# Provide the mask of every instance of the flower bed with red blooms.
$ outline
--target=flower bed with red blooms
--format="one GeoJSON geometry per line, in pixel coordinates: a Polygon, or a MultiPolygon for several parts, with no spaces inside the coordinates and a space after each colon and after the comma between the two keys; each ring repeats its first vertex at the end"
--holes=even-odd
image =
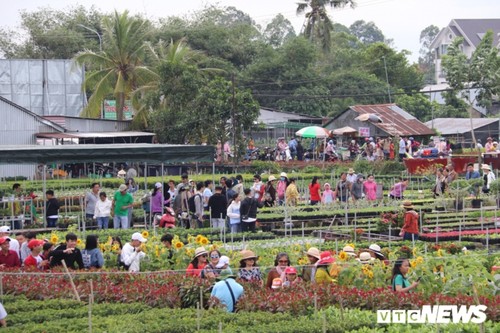
{"type": "Polygon", "coordinates": [[[460,233],[462,237],[467,236],[471,236],[491,234],[495,234],[500,233],[500,228],[496,228],[494,229],[472,230],[454,231],[450,231],[435,233],[437,232],[428,233],[424,233],[420,234],[420,238],[425,239],[435,239],[437,235],[440,240],[453,240],[458,239],[460,233]]]}
{"type": "MultiPolygon", "coordinates": [[[[477,305],[472,296],[467,295],[447,296],[436,294],[425,296],[420,293],[395,293],[389,288],[379,288],[368,290],[330,285],[311,285],[304,283],[283,290],[275,291],[263,288],[260,284],[252,284],[244,283],[245,294],[238,302],[238,310],[247,312],[262,311],[275,313],[284,312],[300,315],[309,314],[316,304],[317,308],[326,308],[333,305],[345,308],[355,308],[374,311],[378,309],[418,309],[427,304],[468,305],[477,305]]],[[[157,272],[145,274],[125,274],[117,272],[108,272],[95,275],[90,273],[72,274],[76,288],[82,300],[87,302],[90,292],[90,280],[92,280],[94,301],[98,303],[134,303],[138,302],[155,307],[167,307],[172,308],[193,307],[199,299],[201,289],[204,295],[204,306],[208,303],[210,281],[169,272],[157,272]]],[[[68,276],[63,274],[32,274],[28,273],[11,275],[3,273],[2,280],[5,295],[23,295],[29,299],[41,300],[52,299],[70,299],[75,297],[68,276]]],[[[486,312],[489,320],[495,321],[500,320],[500,296],[485,297],[479,296],[479,303],[489,307],[486,312]]]]}
{"type": "MultiPolygon", "coordinates": [[[[125,303],[140,302],[152,306],[176,308],[180,306],[179,287],[186,276],[164,272],[152,272],[148,274],[131,274],[120,272],[111,272],[102,274],[81,273],[72,275],[79,295],[82,300],[88,300],[91,289],[90,279],[92,282],[94,302],[116,302],[125,303]]],[[[69,277],[64,274],[33,274],[27,273],[20,275],[8,275],[5,269],[2,281],[4,288],[4,294],[23,295],[30,299],[62,299],[73,298],[74,294],[69,277]]]]}

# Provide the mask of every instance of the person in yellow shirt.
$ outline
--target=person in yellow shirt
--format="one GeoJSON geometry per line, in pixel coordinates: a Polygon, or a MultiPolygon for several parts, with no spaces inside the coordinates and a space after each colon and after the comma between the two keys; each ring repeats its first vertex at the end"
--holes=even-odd
{"type": "Polygon", "coordinates": [[[334,283],[335,281],[330,274],[331,265],[335,262],[335,258],[331,255],[330,251],[325,251],[320,254],[320,260],[316,263],[315,283],[319,284],[326,283],[334,283]]]}
{"type": "Polygon", "coordinates": [[[285,196],[287,205],[294,206],[298,205],[299,196],[299,192],[298,192],[296,184],[295,185],[296,180],[295,178],[291,178],[289,179],[290,183],[286,189],[285,196]]]}

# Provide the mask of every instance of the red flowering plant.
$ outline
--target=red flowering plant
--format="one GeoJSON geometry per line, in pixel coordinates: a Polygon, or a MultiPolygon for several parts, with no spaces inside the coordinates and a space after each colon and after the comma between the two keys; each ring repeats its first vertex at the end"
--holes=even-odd
{"type": "Polygon", "coordinates": [[[402,226],[403,222],[403,216],[401,213],[395,212],[384,212],[386,213],[382,213],[378,221],[377,222],[377,231],[381,232],[385,232],[389,230],[389,226],[391,229],[395,229],[402,226]]]}

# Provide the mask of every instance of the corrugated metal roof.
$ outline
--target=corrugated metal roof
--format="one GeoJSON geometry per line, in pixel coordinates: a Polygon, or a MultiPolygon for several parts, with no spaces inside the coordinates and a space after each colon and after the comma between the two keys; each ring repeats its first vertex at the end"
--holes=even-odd
{"type": "Polygon", "coordinates": [[[366,113],[378,115],[382,120],[382,123],[376,123],[372,122],[373,125],[381,129],[392,136],[396,135],[403,136],[422,136],[435,134],[432,130],[413,116],[399,107],[395,104],[379,104],[375,105],[360,105],[350,106],[350,109],[361,115],[366,113]]]}
{"type": "Polygon", "coordinates": [[[125,160],[130,161],[172,163],[207,162],[213,162],[215,151],[215,146],[191,145],[142,144],[126,144],[94,145],[91,144],[87,145],[69,145],[47,146],[26,146],[22,145],[12,146],[0,146],[0,164],[15,164],[50,163],[54,162],[61,163],[104,162],[125,160]]]}
{"type": "MultiPolygon", "coordinates": [[[[429,128],[433,126],[443,135],[448,135],[461,134],[465,133],[470,132],[471,128],[470,122],[470,118],[436,118],[436,119],[429,121],[425,123],[429,128]]],[[[473,118],[473,128],[476,129],[486,126],[492,123],[499,122],[499,118],[473,118]]]]}
{"type": "Polygon", "coordinates": [[[148,132],[128,131],[122,132],[77,132],[55,133],[38,133],[35,135],[39,138],[54,138],[58,139],[63,138],[102,138],[125,137],[150,136],[156,135],[153,133],[148,132]]]}

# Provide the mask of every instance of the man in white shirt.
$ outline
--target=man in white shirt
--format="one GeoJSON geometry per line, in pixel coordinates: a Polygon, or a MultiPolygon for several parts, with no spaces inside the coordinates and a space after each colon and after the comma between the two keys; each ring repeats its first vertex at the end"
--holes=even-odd
{"type": "Polygon", "coordinates": [[[402,161],[406,156],[406,139],[403,137],[402,136],[399,142],[399,151],[398,149],[399,156],[399,160],[402,161]]]}
{"type": "Polygon", "coordinates": [[[141,233],[137,232],[132,234],[131,241],[123,246],[121,254],[121,261],[124,265],[128,267],[128,272],[136,272],[140,271],[140,261],[145,257],[145,253],[141,249],[141,245],[147,241],[147,239],[143,237],[141,233]]]}

